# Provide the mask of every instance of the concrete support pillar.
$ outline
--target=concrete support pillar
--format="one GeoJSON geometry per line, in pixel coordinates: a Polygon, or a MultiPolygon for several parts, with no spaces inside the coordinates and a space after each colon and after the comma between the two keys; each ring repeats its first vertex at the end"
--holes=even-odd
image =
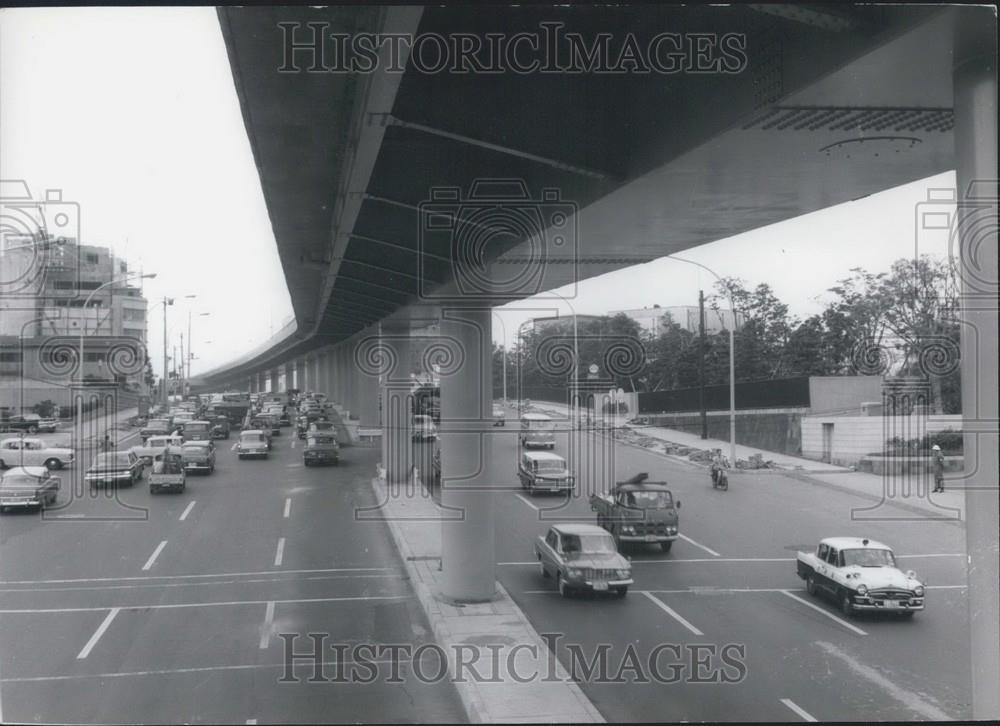
{"type": "Polygon", "coordinates": [[[259,393],[265,392],[267,387],[267,371],[261,371],[256,374],[258,383],[257,384],[257,389],[259,393]]]}
{"type": "Polygon", "coordinates": [[[248,389],[250,393],[257,393],[257,378],[255,375],[251,375],[248,380],[248,389]]]}
{"type": "Polygon", "coordinates": [[[462,362],[449,370],[441,370],[441,422],[442,506],[463,511],[462,519],[442,522],[443,595],[456,602],[482,602],[495,598],[495,570],[494,484],[486,473],[492,462],[492,359],[491,308],[471,310],[445,310],[441,324],[441,345],[458,345],[460,354],[454,358],[462,362]]]}
{"type": "Polygon", "coordinates": [[[355,360],[353,354],[356,341],[352,341],[344,346],[344,351],[346,363],[348,390],[348,407],[351,413],[351,418],[356,420],[360,418],[361,402],[361,389],[359,384],[362,377],[355,360]]]}
{"type": "Polygon", "coordinates": [[[295,373],[294,388],[301,390],[305,390],[306,386],[306,362],[304,358],[300,358],[295,361],[295,373]]]}
{"type": "Polygon", "coordinates": [[[386,366],[385,382],[382,391],[383,410],[382,463],[385,468],[387,483],[408,483],[412,476],[413,463],[412,442],[412,421],[409,370],[408,364],[411,345],[409,323],[383,323],[380,329],[380,345],[393,365],[386,366]]]}
{"type": "Polygon", "coordinates": [[[275,393],[279,392],[279,372],[278,368],[274,368],[269,372],[270,378],[270,393],[275,393]]]}
{"type": "Polygon", "coordinates": [[[998,503],[998,421],[998,285],[997,80],[996,19],[992,8],[967,7],[956,10],[953,77],[958,199],[956,223],[960,246],[961,310],[961,382],[964,442],[967,552],[968,556],[968,599],[973,688],[973,719],[982,720],[1000,719],[1000,608],[997,585],[1000,580],[1000,507],[998,503]]]}
{"type": "Polygon", "coordinates": [[[328,398],[332,400],[333,393],[332,384],[333,379],[332,372],[333,361],[332,359],[331,350],[328,348],[324,351],[322,363],[322,391],[326,394],[328,398]]]}

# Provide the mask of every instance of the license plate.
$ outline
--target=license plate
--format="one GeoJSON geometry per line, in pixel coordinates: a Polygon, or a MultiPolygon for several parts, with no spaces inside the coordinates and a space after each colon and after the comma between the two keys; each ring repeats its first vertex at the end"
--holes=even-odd
{"type": "Polygon", "coordinates": [[[608,590],[608,582],[601,581],[593,583],[593,589],[599,591],[603,591],[608,590]]]}
{"type": "Polygon", "coordinates": [[[647,542],[656,542],[658,538],[654,535],[646,535],[644,539],[647,542]]]}
{"type": "Polygon", "coordinates": [[[900,602],[893,600],[885,600],[885,607],[888,609],[898,609],[900,606],[900,602]]]}

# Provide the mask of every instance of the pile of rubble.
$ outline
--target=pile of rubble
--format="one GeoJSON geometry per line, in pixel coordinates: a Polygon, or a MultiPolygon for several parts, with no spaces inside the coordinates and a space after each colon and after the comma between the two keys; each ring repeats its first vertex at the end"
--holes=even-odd
{"type": "Polygon", "coordinates": [[[772,469],[777,467],[774,462],[770,460],[765,461],[760,453],[750,455],[749,459],[737,459],[736,464],[736,469],[772,469]]]}

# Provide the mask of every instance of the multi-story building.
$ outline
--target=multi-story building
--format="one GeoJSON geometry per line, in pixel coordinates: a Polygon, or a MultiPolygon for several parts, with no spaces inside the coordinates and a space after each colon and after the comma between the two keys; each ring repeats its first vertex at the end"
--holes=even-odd
{"type": "Polygon", "coordinates": [[[531,321],[535,331],[539,332],[548,333],[558,332],[563,333],[571,333],[573,329],[574,321],[578,324],[593,321],[597,321],[602,320],[603,316],[579,314],[577,315],[569,315],[535,318],[531,321]]]}
{"type": "MultiPolygon", "coordinates": [[[[623,314],[635,321],[639,324],[644,332],[655,336],[664,330],[664,316],[669,315],[672,320],[683,328],[690,332],[695,333],[699,332],[699,306],[671,306],[663,307],[655,305],[648,308],[610,311],[609,315],[623,314]]],[[[734,316],[732,311],[727,309],[716,310],[706,306],[705,311],[705,329],[708,334],[717,333],[730,329],[733,325],[734,316]]],[[[742,322],[742,316],[737,316],[737,323],[742,322]]]]}
{"type": "Polygon", "coordinates": [[[0,405],[9,409],[29,408],[38,400],[50,399],[64,405],[69,402],[66,387],[74,380],[111,382],[133,389],[141,385],[145,369],[146,321],[147,303],[140,289],[123,282],[129,273],[128,264],[105,247],[78,244],[74,241],[26,240],[19,244],[8,236],[0,250],[0,405]],[[81,333],[84,339],[82,371],[76,367],[81,333]],[[141,360],[134,360],[128,347],[139,353],[141,360]]]}

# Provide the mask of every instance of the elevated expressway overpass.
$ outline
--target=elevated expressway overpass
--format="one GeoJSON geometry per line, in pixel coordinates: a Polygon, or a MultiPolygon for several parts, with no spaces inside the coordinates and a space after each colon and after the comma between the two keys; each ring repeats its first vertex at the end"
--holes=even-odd
{"type": "Polygon", "coordinates": [[[490,383],[491,307],[861,197],[956,168],[959,210],[981,221],[984,205],[993,210],[991,233],[971,221],[955,245],[964,283],[962,358],[968,468],[970,587],[977,713],[997,715],[997,607],[996,18],[984,8],[803,6],[643,7],[628,8],[451,7],[222,8],[219,16],[236,87],[293,306],[295,319],[263,345],[195,381],[203,390],[293,387],[323,390],[358,416],[362,425],[379,426],[378,387],[384,385],[383,460],[390,481],[406,479],[411,468],[407,406],[411,330],[440,321],[443,479],[466,482],[464,490],[444,489],[445,503],[466,509],[466,520],[443,527],[446,597],[466,601],[489,600],[494,591],[492,497],[475,489],[481,458],[490,456],[490,383]],[[704,32],[709,55],[722,35],[745,39],[743,59],[710,72],[693,73],[696,53],[674,57],[682,72],[548,72],[567,55],[520,73],[511,68],[539,58],[532,45],[555,27],[591,42],[609,33],[609,57],[616,57],[627,37],[646,49],[658,33],[680,33],[682,50],[704,32]],[[383,44],[372,72],[339,73],[333,34],[379,33],[446,38],[528,35],[500,73],[462,72],[435,68],[442,46],[434,40],[416,44],[418,59],[383,44]]]}

